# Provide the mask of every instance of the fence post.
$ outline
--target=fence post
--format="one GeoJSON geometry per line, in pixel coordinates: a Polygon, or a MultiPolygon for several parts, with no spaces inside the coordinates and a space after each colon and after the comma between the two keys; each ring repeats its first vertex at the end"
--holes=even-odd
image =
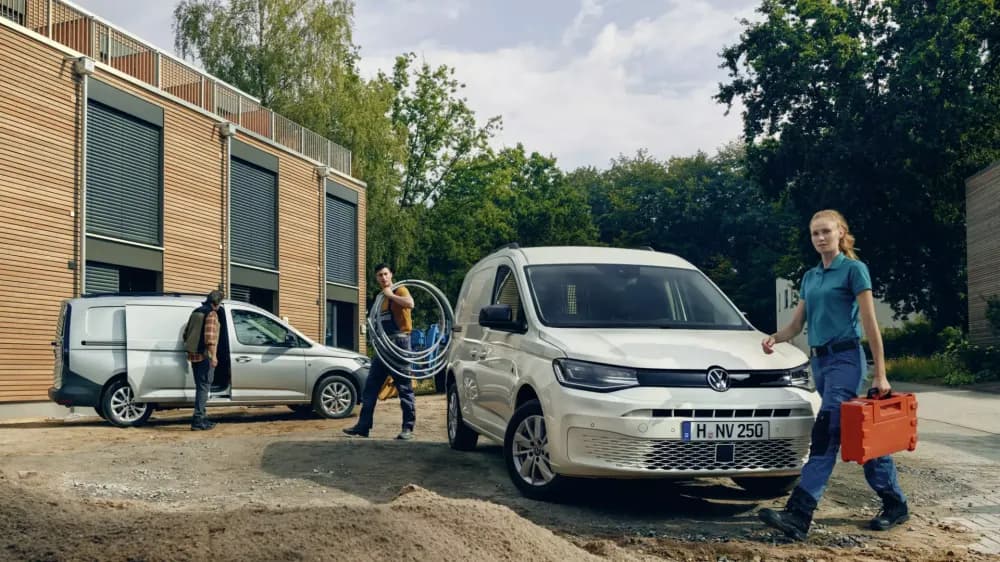
{"type": "Polygon", "coordinates": [[[47,27],[47,37],[52,40],[53,36],[53,0],[48,0],[46,21],[47,27]]]}

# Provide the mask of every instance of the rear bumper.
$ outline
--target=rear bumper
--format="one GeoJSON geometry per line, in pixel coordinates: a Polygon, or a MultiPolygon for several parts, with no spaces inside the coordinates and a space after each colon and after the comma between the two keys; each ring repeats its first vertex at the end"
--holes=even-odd
{"type": "Polygon", "coordinates": [[[71,407],[77,406],[98,407],[101,398],[102,386],[71,372],[67,372],[63,376],[60,388],[50,387],[48,391],[49,399],[58,404],[71,407]]]}

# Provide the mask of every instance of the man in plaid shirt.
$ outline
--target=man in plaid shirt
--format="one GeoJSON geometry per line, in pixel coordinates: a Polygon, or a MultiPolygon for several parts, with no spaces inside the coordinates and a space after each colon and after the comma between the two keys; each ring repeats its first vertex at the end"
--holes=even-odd
{"type": "Polygon", "coordinates": [[[194,411],[191,430],[210,430],[216,425],[206,418],[206,404],[214,377],[214,370],[218,364],[217,350],[219,341],[220,323],[218,316],[218,309],[223,296],[221,291],[213,290],[207,297],[205,302],[192,312],[184,332],[185,345],[192,367],[196,389],[194,411]]]}

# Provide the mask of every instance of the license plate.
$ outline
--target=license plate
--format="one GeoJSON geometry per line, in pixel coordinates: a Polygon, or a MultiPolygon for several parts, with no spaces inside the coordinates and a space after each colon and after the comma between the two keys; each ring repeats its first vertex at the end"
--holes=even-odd
{"type": "Polygon", "coordinates": [[[682,441],[731,441],[764,440],[769,439],[769,422],[704,422],[682,421],[682,441]]]}

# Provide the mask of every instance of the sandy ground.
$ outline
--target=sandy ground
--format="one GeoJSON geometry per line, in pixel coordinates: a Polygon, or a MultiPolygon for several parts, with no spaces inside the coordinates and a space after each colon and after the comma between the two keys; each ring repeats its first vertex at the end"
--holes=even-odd
{"type": "Polygon", "coordinates": [[[399,406],[392,400],[379,404],[372,439],[349,439],[339,432],[355,420],[321,420],[294,415],[284,407],[209,410],[220,425],[211,432],[191,432],[188,428],[190,410],[161,413],[143,428],[117,429],[95,419],[0,424],[0,560],[454,560],[606,560],[811,561],[856,560],[929,561],[993,559],[968,549],[977,537],[945,521],[956,513],[948,499],[975,492],[971,486],[982,474],[996,472],[995,463],[943,468],[911,455],[898,455],[902,484],[910,495],[915,514],[910,522],[886,534],[863,528],[879,507],[858,466],[839,464],[807,543],[792,543],[762,527],[753,516],[758,507],[781,506],[781,499],[753,497],[724,478],[687,482],[637,481],[580,481],[570,499],[556,505],[522,498],[507,476],[499,446],[487,441],[468,454],[447,447],[443,396],[419,396],[417,439],[408,443],[392,440],[398,429],[399,406]]]}

